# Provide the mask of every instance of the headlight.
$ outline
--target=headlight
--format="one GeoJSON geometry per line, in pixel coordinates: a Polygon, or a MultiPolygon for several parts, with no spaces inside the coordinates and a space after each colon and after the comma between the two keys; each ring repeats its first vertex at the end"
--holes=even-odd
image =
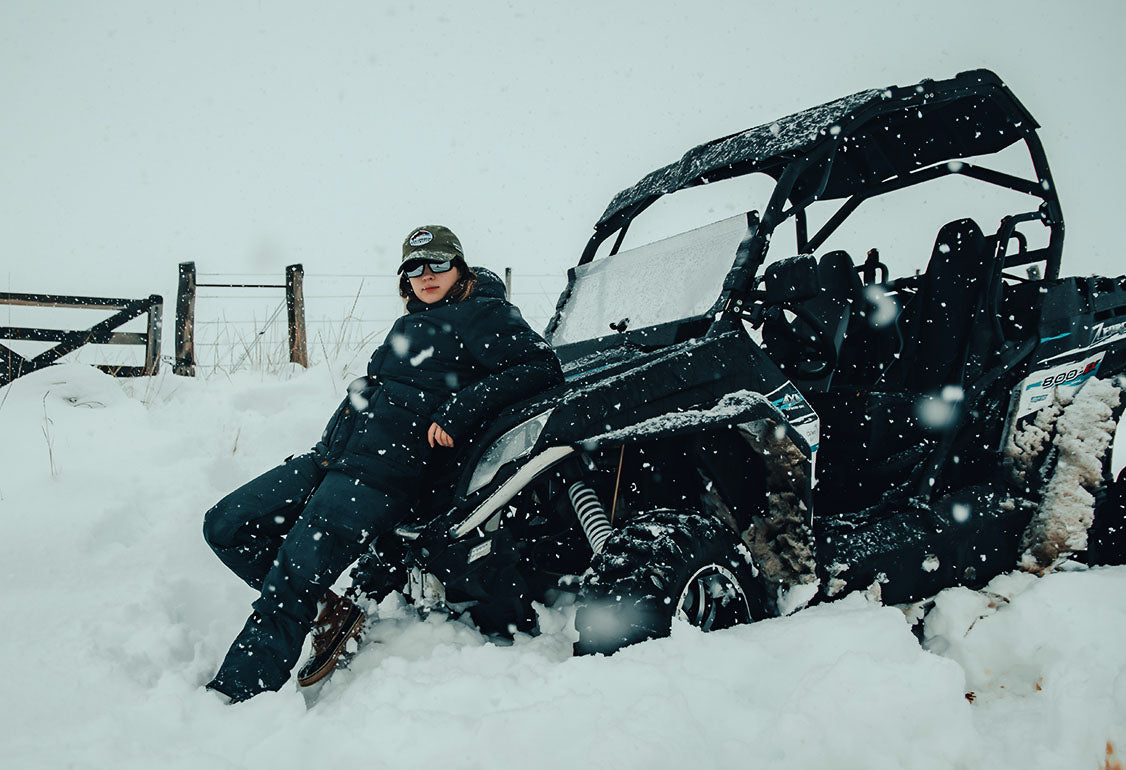
{"type": "Polygon", "coordinates": [[[550,409],[509,430],[489,447],[478,463],[471,478],[468,491],[471,494],[491,482],[497,471],[505,464],[531,452],[554,409],[550,409]]]}

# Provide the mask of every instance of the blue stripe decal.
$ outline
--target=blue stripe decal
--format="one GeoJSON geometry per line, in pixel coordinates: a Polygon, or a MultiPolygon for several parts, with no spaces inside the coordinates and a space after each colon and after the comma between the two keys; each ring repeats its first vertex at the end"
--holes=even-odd
{"type": "Polygon", "coordinates": [[[1040,344],[1070,336],[1071,332],[1068,332],[1050,337],[1040,338],[1040,344]]]}

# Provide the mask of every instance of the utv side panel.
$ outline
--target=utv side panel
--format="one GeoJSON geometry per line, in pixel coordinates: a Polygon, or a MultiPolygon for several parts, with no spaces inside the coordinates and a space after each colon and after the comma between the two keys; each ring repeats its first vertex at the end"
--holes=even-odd
{"type": "Polygon", "coordinates": [[[909,603],[930,596],[951,585],[982,586],[998,573],[1014,568],[1019,558],[1021,535],[1032,516],[1031,509],[1012,505],[1003,492],[986,486],[967,488],[944,499],[932,506],[865,521],[862,517],[817,519],[818,567],[824,593],[830,598],[879,583],[883,601],[889,604],[909,603]]]}

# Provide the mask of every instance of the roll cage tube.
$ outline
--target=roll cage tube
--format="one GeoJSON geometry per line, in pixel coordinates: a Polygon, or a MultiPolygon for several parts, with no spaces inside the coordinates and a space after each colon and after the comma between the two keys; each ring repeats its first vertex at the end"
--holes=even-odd
{"type": "Polygon", "coordinates": [[[998,253],[1004,267],[1045,260],[1045,280],[1058,279],[1062,256],[1064,225],[1062,211],[1042,145],[1033,130],[1021,133],[1031,157],[1037,181],[952,159],[891,178],[867,190],[850,196],[812,238],[808,237],[807,208],[821,198],[831,175],[834,156],[840,141],[829,144],[827,153],[819,153],[791,162],[777,182],[770,204],[751,243],[746,262],[734,268],[741,272],[750,267],[752,273],[737,280],[725,307],[741,313],[751,281],[763,262],[772,231],[791,216],[796,217],[797,253],[811,253],[821,246],[865,200],[953,174],[960,174],[983,182],[1040,198],[1041,203],[1036,213],[1007,216],[1001,225],[1005,242],[1012,237],[1015,223],[1040,219],[1049,229],[1049,246],[1006,260],[1004,249],[998,253]],[[828,156],[817,189],[803,200],[780,212],[773,207],[788,200],[795,181],[810,167],[823,161],[822,156],[828,156]]]}
{"type": "MultiPolygon", "coordinates": [[[[811,253],[821,246],[865,200],[953,174],[960,174],[983,182],[1040,198],[1041,203],[1037,214],[1006,217],[1001,229],[1009,226],[1005,241],[1012,236],[1012,227],[1019,221],[1041,220],[1049,229],[1049,242],[1047,247],[1023,254],[1018,260],[1008,259],[1007,266],[1014,266],[1044,260],[1046,264],[1045,279],[1054,280],[1058,278],[1061,263],[1064,232],[1064,220],[1046,154],[1034,129],[1026,128],[1020,132],[1029,153],[1037,180],[1031,180],[952,158],[930,166],[892,177],[868,189],[850,196],[812,238],[808,237],[807,208],[820,199],[830,179],[836,152],[850,132],[843,132],[838,140],[829,144],[827,153],[817,153],[788,164],[787,171],[797,167],[796,177],[803,175],[808,168],[820,162],[822,154],[827,155],[824,169],[816,189],[802,201],[793,203],[775,222],[764,217],[762,227],[768,243],[771,232],[791,215],[795,217],[798,253],[811,253]]],[[[778,181],[775,194],[782,188],[784,175],[778,181]]],[[[761,260],[754,268],[761,267],[761,260]]],[[[790,189],[785,193],[788,200],[790,189]]]]}
{"type": "Polygon", "coordinates": [[[784,220],[783,206],[788,199],[794,185],[800,174],[810,163],[806,161],[788,164],[778,181],[757,226],[753,227],[738,248],[735,263],[725,282],[724,289],[727,296],[723,303],[723,316],[720,320],[729,322],[742,315],[749,291],[753,288],[754,276],[763,263],[771,235],[776,227],[784,220]]]}
{"type": "Polygon", "coordinates": [[[578,264],[583,265],[592,261],[600,245],[616,231],[618,235],[611,250],[611,255],[618,253],[629,227],[633,220],[663,196],[658,195],[649,198],[613,219],[613,223],[602,228],[596,228],[595,232],[590,238],[581,256],[578,264]]]}
{"type": "Polygon", "coordinates": [[[794,215],[800,217],[798,232],[798,253],[811,253],[821,246],[844,221],[866,200],[949,175],[958,174],[1040,198],[1042,202],[1037,216],[1021,216],[1021,222],[1039,218],[1049,229],[1049,244],[1045,249],[1030,253],[1024,264],[1044,258],[1046,265],[1046,278],[1052,280],[1058,278],[1062,255],[1064,228],[1061,209],[1046,167],[1040,175],[1039,183],[1005,173],[955,160],[951,160],[890,179],[875,187],[850,197],[817,232],[813,237],[807,239],[804,208],[797,210],[794,215]]]}
{"type": "MultiPolygon", "coordinates": [[[[1044,152],[1036,134],[1029,132],[1024,135],[1039,182],[957,160],[950,160],[892,178],[848,198],[812,238],[808,238],[806,209],[820,198],[831,176],[833,157],[841,143],[835,142],[825,146],[827,150],[789,162],[776,184],[768,205],[756,228],[752,225],[747,239],[740,244],[733,269],[725,287],[728,296],[722,303],[723,309],[742,315],[754,277],[764,261],[770,238],[774,230],[792,215],[797,219],[798,253],[811,253],[821,246],[852,213],[866,200],[950,175],[957,174],[1040,198],[1042,202],[1036,215],[1021,215],[1005,218],[1010,230],[1016,222],[1040,219],[1050,230],[1047,248],[1022,254],[1018,261],[1010,259],[1008,266],[1046,260],[1045,279],[1052,280],[1058,278],[1061,263],[1064,226],[1061,209],[1044,152]],[[822,162],[826,165],[817,188],[803,200],[784,209],[797,179],[811,167],[822,162]]],[[[647,200],[626,213],[610,254],[618,253],[631,222],[662,195],[647,200]]],[[[593,234],[579,264],[590,262],[598,248],[614,231],[593,234]]]]}

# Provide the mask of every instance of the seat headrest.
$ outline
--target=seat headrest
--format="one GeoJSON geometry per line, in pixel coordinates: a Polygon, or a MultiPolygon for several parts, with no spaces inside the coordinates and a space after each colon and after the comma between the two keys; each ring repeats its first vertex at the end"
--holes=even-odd
{"type": "Polygon", "coordinates": [[[822,287],[826,290],[845,295],[859,293],[862,289],[862,285],[854,264],[848,253],[841,249],[825,253],[820,259],[818,267],[822,287]]]}

